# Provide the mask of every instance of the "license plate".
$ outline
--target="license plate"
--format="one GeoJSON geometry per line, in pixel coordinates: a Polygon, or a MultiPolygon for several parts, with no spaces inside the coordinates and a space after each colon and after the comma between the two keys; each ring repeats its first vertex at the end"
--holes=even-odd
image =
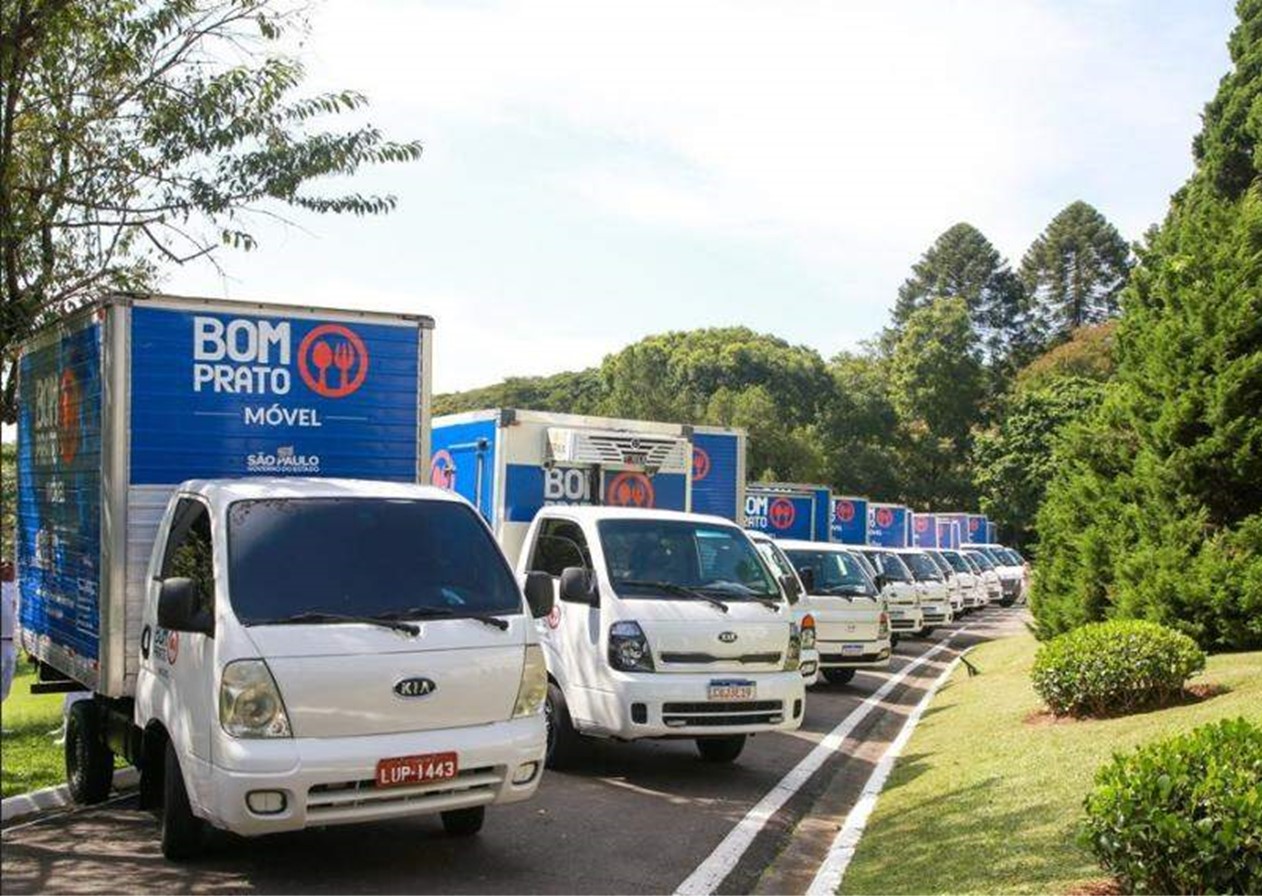
{"type": "Polygon", "coordinates": [[[434,781],[455,778],[458,772],[458,761],[456,752],[444,752],[384,759],[379,761],[376,768],[376,786],[381,787],[405,786],[434,781]]]}
{"type": "Polygon", "coordinates": [[[864,646],[861,644],[842,644],[842,656],[861,656],[864,651],[864,646]]]}
{"type": "Polygon", "coordinates": [[[708,699],[712,701],[731,701],[754,700],[756,692],[756,686],[754,682],[748,681],[712,681],[708,688],[708,699]]]}
{"type": "Polygon", "coordinates": [[[895,609],[889,609],[888,612],[891,617],[901,617],[905,615],[904,611],[895,609]]]}

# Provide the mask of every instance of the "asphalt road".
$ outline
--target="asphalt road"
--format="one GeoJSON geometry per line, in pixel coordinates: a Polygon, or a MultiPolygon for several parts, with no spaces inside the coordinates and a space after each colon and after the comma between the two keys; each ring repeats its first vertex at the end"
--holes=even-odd
{"type": "Polygon", "coordinates": [[[847,686],[823,685],[809,691],[804,722],[799,732],[753,737],[736,765],[717,766],[699,761],[692,741],[597,742],[572,772],[547,772],[535,800],[500,808],[490,807],[482,834],[469,840],[446,838],[437,817],[312,830],[251,840],[217,834],[204,858],[183,867],[168,863],[160,856],[152,816],[138,810],[131,795],[91,809],[55,814],[4,829],[0,854],[0,884],[6,894],[45,892],[317,893],[374,892],[439,893],[673,893],[749,813],[833,729],[899,671],[946,638],[951,642],[873,705],[842,745],[760,828],[747,847],[722,864],[721,893],[800,892],[810,880],[838,825],[908,712],[947,663],[971,644],[1021,630],[1022,610],[988,609],[937,631],[929,639],[903,639],[887,672],[861,673],[847,686]]]}

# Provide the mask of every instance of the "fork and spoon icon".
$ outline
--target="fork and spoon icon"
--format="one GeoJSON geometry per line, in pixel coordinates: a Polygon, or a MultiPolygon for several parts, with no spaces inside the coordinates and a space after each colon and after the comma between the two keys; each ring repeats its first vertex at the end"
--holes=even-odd
{"type": "Polygon", "coordinates": [[[339,342],[334,349],[325,340],[319,340],[312,348],[311,356],[312,364],[317,368],[319,389],[322,393],[328,391],[327,377],[329,368],[334,366],[340,373],[340,388],[343,392],[348,389],[350,382],[350,369],[355,365],[357,350],[347,342],[339,342]]]}

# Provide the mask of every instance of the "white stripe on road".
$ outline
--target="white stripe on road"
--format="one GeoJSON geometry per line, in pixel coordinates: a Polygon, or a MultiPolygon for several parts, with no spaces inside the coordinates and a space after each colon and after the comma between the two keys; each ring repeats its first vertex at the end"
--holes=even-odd
{"type": "Polygon", "coordinates": [[[755,838],[774,815],[844,743],[856,726],[896,687],[914,670],[948,647],[952,640],[970,627],[965,625],[922,654],[889,679],[875,692],[867,698],[833,729],[750,810],[713,851],[676,890],[677,896],[705,896],[712,894],[737,864],[755,838]]]}
{"type": "Polygon", "coordinates": [[[953,660],[931,685],[908,718],[899,734],[889,746],[874,769],[856,803],[847,816],[843,825],[834,840],[825,859],[806,892],[807,896],[833,896],[838,890],[845,872],[855,852],[866,825],[895,762],[936,692],[958,666],[964,653],[953,660]]]}

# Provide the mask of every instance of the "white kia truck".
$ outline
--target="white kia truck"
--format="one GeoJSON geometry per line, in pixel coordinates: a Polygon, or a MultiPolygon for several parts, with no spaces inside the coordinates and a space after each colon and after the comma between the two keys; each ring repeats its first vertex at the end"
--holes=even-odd
{"type": "Polygon", "coordinates": [[[779,544],[787,554],[802,579],[806,594],[798,603],[814,617],[815,641],[823,676],[832,684],[846,684],[860,668],[887,668],[892,647],[890,628],[886,602],[853,553],[841,545],[808,541],[781,540],[779,544]]]}
{"type": "Polygon", "coordinates": [[[868,546],[856,546],[851,549],[868,564],[870,573],[880,594],[886,598],[895,644],[900,633],[921,634],[926,624],[921,604],[921,594],[910,571],[894,549],[868,546]]]}
{"type": "Polygon", "coordinates": [[[557,599],[544,627],[543,639],[549,682],[546,707],[549,763],[559,767],[573,760],[580,734],[631,741],[643,738],[691,738],[705,761],[730,762],[738,757],[749,734],[800,727],[804,705],[804,685],[800,670],[800,642],[785,593],[742,530],[724,518],[671,511],[589,506],[546,506],[538,511],[524,539],[518,573],[545,573],[554,580],[557,599]]]}
{"type": "Polygon", "coordinates": [[[747,534],[770,569],[787,587],[788,597],[793,610],[793,617],[800,634],[800,659],[799,670],[807,687],[817,684],[820,678],[819,653],[816,644],[816,620],[809,603],[802,600],[807,591],[792,563],[776,539],[763,532],[746,530],[747,534]]]}
{"type": "Polygon", "coordinates": [[[961,555],[975,568],[977,576],[986,592],[986,605],[999,604],[1003,598],[1002,583],[992,561],[984,554],[976,550],[966,549],[961,551],[961,555]]]}
{"type": "MultiPolygon", "coordinates": [[[[34,336],[19,355],[18,559],[23,646],[38,663],[37,691],[90,691],[69,709],[65,745],[69,790],[78,803],[98,803],[110,793],[116,755],[139,768],[141,805],[157,810],[163,852],[175,860],[194,855],[209,825],[245,835],[437,812],[452,834],[477,832],[487,804],[528,798],[538,786],[544,751],[545,663],[523,590],[488,528],[466,500],[414,482],[427,463],[432,323],[428,318],[164,297],[117,297],[86,308],[34,336]]],[[[534,615],[551,611],[551,582],[537,575],[527,584],[534,615]]]]}
{"type": "Polygon", "coordinates": [[[925,627],[921,634],[926,635],[930,634],[936,626],[954,622],[954,614],[948,585],[945,576],[933,560],[920,549],[898,549],[897,553],[913,576],[916,588],[920,595],[921,606],[925,627]]]}
{"type": "Polygon", "coordinates": [[[964,611],[968,612],[984,605],[986,596],[984,587],[972,569],[958,551],[946,549],[939,549],[934,553],[948,564],[954,575],[959,587],[959,592],[962,598],[964,611]]]}
{"type": "Polygon", "coordinates": [[[1022,596],[1027,574],[1024,562],[1020,557],[1001,545],[992,543],[984,544],[965,544],[964,549],[973,550],[985,556],[991,563],[1000,582],[1002,592],[1000,602],[1001,606],[1010,606],[1022,596]]]}
{"type": "Polygon", "coordinates": [[[957,619],[964,614],[964,597],[962,583],[949,563],[942,555],[940,550],[933,548],[921,548],[922,552],[932,561],[942,575],[948,589],[950,604],[954,615],[957,619]]]}

